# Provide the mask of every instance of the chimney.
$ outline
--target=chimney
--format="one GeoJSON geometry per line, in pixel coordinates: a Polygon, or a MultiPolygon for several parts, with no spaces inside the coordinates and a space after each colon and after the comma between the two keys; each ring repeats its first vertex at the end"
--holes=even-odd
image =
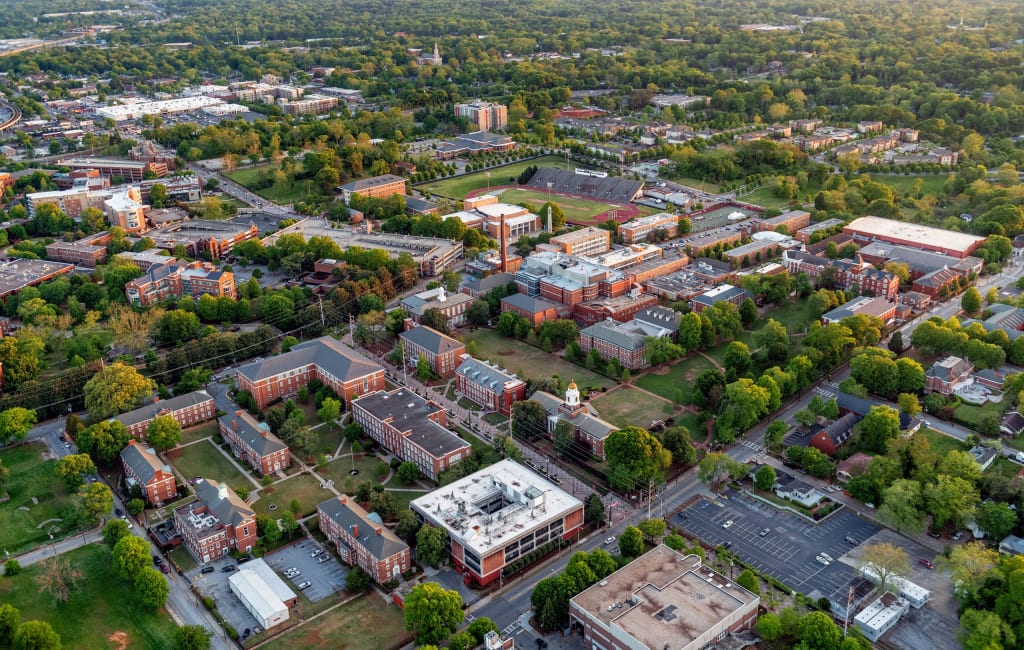
{"type": "Polygon", "coordinates": [[[378,527],[379,528],[375,528],[375,531],[376,535],[381,536],[382,534],[382,528],[378,527]]]}
{"type": "Polygon", "coordinates": [[[346,495],[343,494],[338,497],[339,504],[343,505],[347,505],[347,500],[346,495]]]}
{"type": "Polygon", "coordinates": [[[358,538],[359,536],[359,529],[358,524],[353,524],[352,527],[352,533],[353,537],[358,538]]]}
{"type": "Polygon", "coordinates": [[[242,417],[243,413],[242,410],[236,410],[236,416],[238,417],[242,417]]]}
{"type": "Polygon", "coordinates": [[[260,435],[262,438],[266,438],[267,437],[267,433],[266,431],[261,429],[260,431],[260,435]]]}
{"type": "Polygon", "coordinates": [[[232,422],[232,430],[237,431],[238,429],[238,425],[237,420],[233,419],[232,422]]]}

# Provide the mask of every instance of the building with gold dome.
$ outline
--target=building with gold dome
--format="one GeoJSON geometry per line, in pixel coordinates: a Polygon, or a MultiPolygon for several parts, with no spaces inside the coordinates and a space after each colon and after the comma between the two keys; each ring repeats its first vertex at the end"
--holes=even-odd
{"type": "Polygon", "coordinates": [[[567,387],[564,400],[544,391],[536,391],[530,399],[541,404],[548,413],[546,434],[551,438],[559,421],[566,421],[573,426],[575,439],[588,447],[593,454],[604,459],[604,443],[609,434],[620,428],[600,418],[596,410],[582,401],[580,390],[573,380],[567,387]]]}

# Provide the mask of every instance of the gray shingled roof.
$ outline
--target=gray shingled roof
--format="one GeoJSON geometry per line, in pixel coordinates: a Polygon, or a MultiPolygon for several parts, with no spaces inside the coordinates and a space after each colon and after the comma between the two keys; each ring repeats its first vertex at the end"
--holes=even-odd
{"type": "Polygon", "coordinates": [[[144,485],[148,484],[157,473],[161,471],[173,476],[171,468],[161,461],[151,448],[145,448],[132,442],[121,451],[120,456],[125,465],[129,467],[144,485]]]}
{"type": "Polygon", "coordinates": [[[522,310],[532,313],[542,312],[553,307],[557,309],[560,305],[551,301],[537,297],[531,297],[520,293],[516,293],[501,299],[501,301],[522,310]]]}
{"type": "Polygon", "coordinates": [[[404,182],[406,179],[402,177],[390,174],[387,174],[379,176],[355,180],[340,186],[341,190],[357,191],[395,182],[404,182]]]}
{"type": "Polygon", "coordinates": [[[252,519],[255,515],[254,510],[229,487],[225,484],[219,485],[205,478],[199,478],[195,484],[196,494],[200,502],[204,503],[215,516],[225,525],[240,525],[244,520],[252,519]],[[225,488],[222,496],[220,489],[221,485],[225,488]]]}
{"type": "Polygon", "coordinates": [[[627,324],[622,324],[615,321],[604,321],[583,329],[579,334],[591,336],[596,339],[604,341],[625,350],[637,350],[645,345],[645,336],[635,330],[627,324]]]}
{"type": "Polygon", "coordinates": [[[400,388],[391,392],[379,391],[367,394],[353,401],[380,421],[391,419],[390,424],[400,432],[409,431],[406,438],[437,457],[442,457],[457,450],[470,447],[469,443],[436,422],[429,420],[428,416],[442,409],[437,405],[404,388],[400,388]]]}
{"type": "Polygon", "coordinates": [[[204,390],[199,390],[165,400],[161,400],[126,413],[119,415],[114,418],[122,423],[127,427],[152,419],[166,411],[174,411],[212,400],[211,396],[204,390]]]}
{"type": "Polygon", "coordinates": [[[235,430],[235,434],[249,447],[253,449],[258,455],[263,456],[283,449],[287,446],[275,435],[269,429],[265,423],[258,423],[243,411],[241,415],[235,414],[228,414],[221,417],[219,421],[224,427],[235,430]]]}
{"type": "Polygon", "coordinates": [[[348,381],[369,375],[383,369],[380,365],[370,360],[358,352],[347,347],[337,340],[329,336],[325,336],[293,346],[289,352],[240,367],[237,372],[253,381],[258,381],[291,370],[312,364],[324,369],[328,373],[343,381],[348,381]]]}
{"type": "Polygon", "coordinates": [[[472,383],[489,386],[492,390],[497,390],[507,382],[514,381],[523,381],[514,374],[487,363],[478,360],[466,355],[456,371],[457,374],[464,376],[472,383]]]}
{"type": "Polygon", "coordinates": [[[442,354],[463,347],[462,343],[429,327],[423,326],[419,326],[403,332],[400,335],[401,338],[430,351],[435,354],[442,354]]]}
{"type": "Polygon", "coordinates": [[[319,504],[318,509],[321,516],[326,516],[357,538],[361,546],[379,560],[384,559],[403,552],[409,547],[391,531],[386,527],[369,519],[365,510],[349,498],[342,497],[330,499],[319,504]],[[358,527],[358,535],[354,535],[354,527],[358,527]],[[345,498],[345,503],[340,502],[345,498]]]}

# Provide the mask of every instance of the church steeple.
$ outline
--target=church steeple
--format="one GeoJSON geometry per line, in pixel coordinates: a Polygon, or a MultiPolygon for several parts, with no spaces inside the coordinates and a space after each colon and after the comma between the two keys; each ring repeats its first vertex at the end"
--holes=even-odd
{"type": "Polygon", "coordinates": [[[570,418],[574,418],[583,411],[583,406],[580,399],[580,393],[576,384],[573,380],[568,386],[565,395],[564,403],[560,406],[560,410],[566,413],[570,418]]]}
{"type": "Polygon", "coordinates": [[[439,66],[442,64],[442,60],[439,51],[438,45],[436,41],[435,41],[433,53],[433,64],[439,66]]]}

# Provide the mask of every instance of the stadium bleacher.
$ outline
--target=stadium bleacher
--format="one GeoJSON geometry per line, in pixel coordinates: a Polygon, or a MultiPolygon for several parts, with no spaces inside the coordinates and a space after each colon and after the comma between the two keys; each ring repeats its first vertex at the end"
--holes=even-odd
{"type": "Polygon", "coordinates": [[[580,174],[570,171],[548,168],[539,168],[526,186],[541,191],[550,191],[579,196],[606,202],[619,203],[629,203],[640,197],[644,185],[643,181],[613,177],[601,178],[580,174]]]}

